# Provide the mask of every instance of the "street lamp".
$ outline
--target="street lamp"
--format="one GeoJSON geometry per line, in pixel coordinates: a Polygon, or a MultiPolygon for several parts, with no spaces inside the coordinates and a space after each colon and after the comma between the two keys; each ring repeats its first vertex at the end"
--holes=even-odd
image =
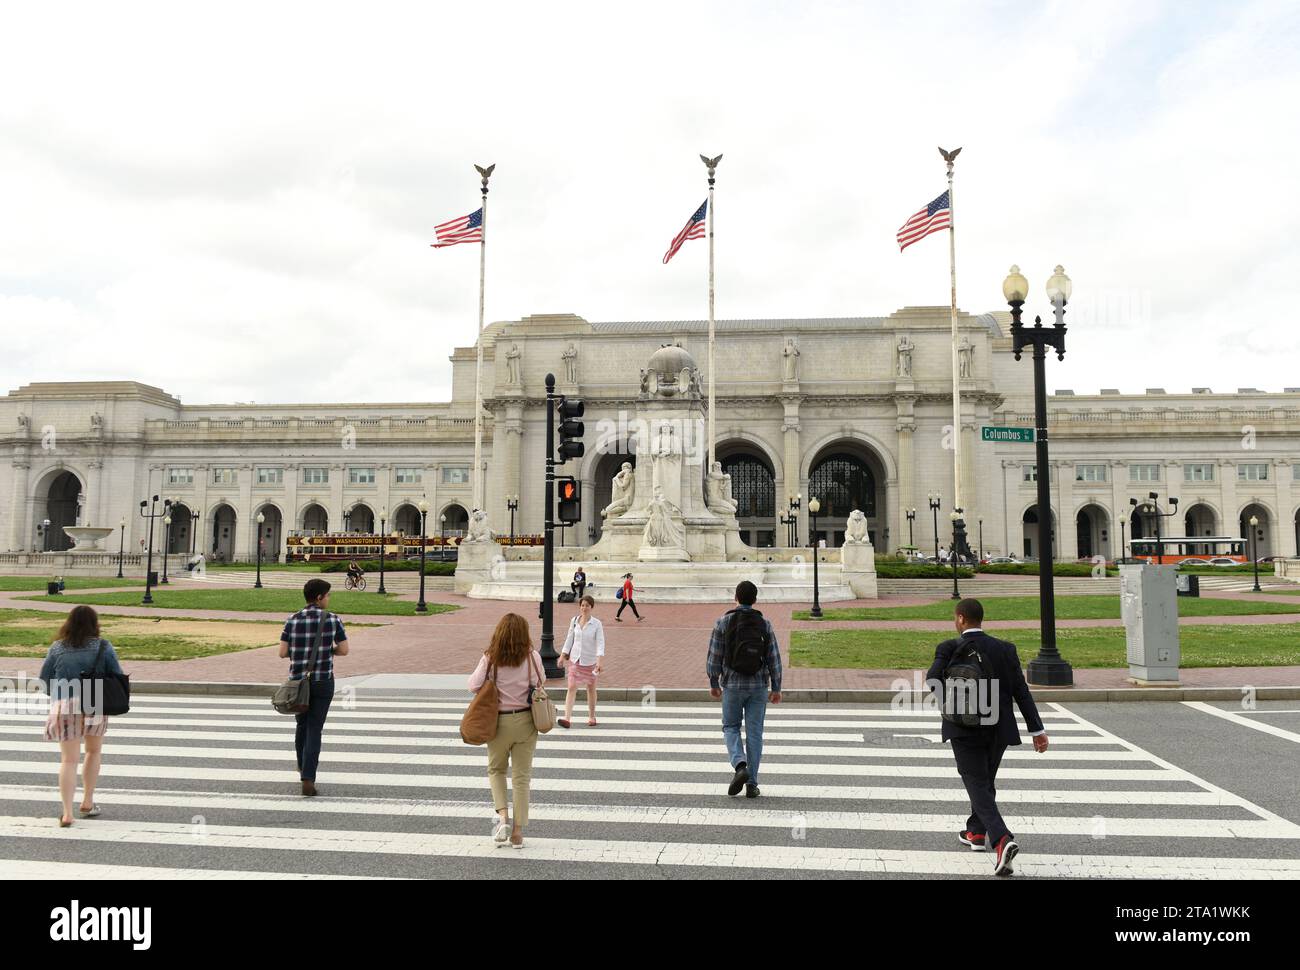
{"type": "Polygon", "coordinates": [[[1151,516],[1154,521],[1156,549],[1155,554],[1157,564],[1164,562],[1165,552],[1161,543],[1161,536],[1160,519],[1168,517],[1172,518],[1177,515],[1179,500],[1175,497],[1169,497],[1167,500],[1173,511],[1166,513],[1160,513],[1158,506],[1158,493],[1153,491],[1148,493],[1147,500],[1140,503],[1136,498],[1130,498],[1130,504],[1139,514],[1151,516]]]}
{"type": "Polygon", "coordinates": [[[168,585],[168,560],[170,549],[170,532],[172,521],[171,514],[164,515],[163,521],[165,529],[165,535],[163,555],[163,570],[160,585],[168,585]]]}
{"type": "Polygon", "coordinates": [[[807,505],[812,521],[812,551],[814,571],[814,591],[813,604],[809,615],[813,618],[822,618],[822,611],[820,607],[819,598],[818,553],[819,546],[817,528],[817,519],[820,508],[820,504],[817,498],[812,497],[807,505]]]}
{"type": "Polygon", "coordinates": [[[983,521],[982,515],[977,518],[978,524],[978,551],[977,558],[981,563],[984,558],[983,554],[982,531],[982,525],[983,521]]]}
{"type": "Polygon", "coordinates": [[[257,561],[257,566],[256,579],[254,588],[259,589],[264,588],[260,576],[262,557],[263,538],[262,533],[262,527],[265,521],[265,516],[263,512],[259,511],[256,517],[256,522],[257,526],[256,533],[257,546],[256,551],[257,561]]]}
{"type": "Polygon", "coordinates": [[[941,506],[941,497],[936,493],[928,493],[928,503],[933,515],[934,525],[935,560],[939,561],[939,542],[938,511],[941,506]]]}
{"type": "Polygon", "coordinates": [[[1257,528],[1259,521],[1258,516],[1252,515],[1249,520],[1249,524],[1251,528],[1251,555],[1253,562],[1254,570],[1254,583],[1252,592],[1262,592],[1259,581],[1259,564],[1257,552],[1258,552],[1257,546],[1258,534],[1257,528]]]}
{"type": "Polygon", "coordinates": [[[798,530],[797,526],[798,518],[798,512],[802,504],[802,494],[799,493],[794,496],[790,497],[788,501],[791,521],[789,526],[790,530],[790,546],[798,546],[798,530]]]}
{"type": "Polygon", "coordinates": [[[507,506],[510,513],[510,537],[512,545],[515,537],[515,514],[519,507],[519,495],[507,496],[507,506]]]}
{"type": "Polygon", "coordinates": [[[351,509],[343,513],[344,534],[349,534],[351,530],[351,509]]]}
{"type": "Polygon", "coordinates": [[[429,504],[423,497],[417,504],[420,517],[420,567],[419,596],[415,612],[422,613],[427,613],[427,606],[425,600],[425,565],[426,561],[425,542],[425,535],[429,504]]]}
{"type": "Polygon", "coordinates": [[[42,539],[42,553],[49,552],[49,535],[51,524],[51,519],[45,518],[42,522],[39,528],[42,539]]]}
{"type": "Polygon", "coordinates": [[[953,565],[953,588],[952,599],[957,600],[961,599],[958,585],[959,567],[960,557],[957,551],[963,548],[965,543],[964,533],[965,527],[961,509],[955,509],[950,515],[953,531],[953,553],[952,557],[953,565]]]}
{"type": "Polygon", "coordinates": [[[125,524],[125,518],[121,517],[119,525],[120,531],[120,540],[117,578],[124,578],[123,573],[124,540],[125,524]]]}
{"type": "Polygon", "coordinates": [[[908,542],[909,550],[915,551],[913,528],[916,517],[916,508],[911,508],[906,511],[906,518],[908,523],[909,537],[908,542]]]}
{"type": "Polygon", "coordinates": [[[1055,322],[1051,329],[1042,327],[1041,317],[1036,317],[1032,328],[1024,328],[1021,320],[1022,308],[1028,293],[1028,282],[1014,264],[1003,284],[1003,293],[1011,307],[1013,347],[1016,361],[1020,360],[1023,349],[1031,347],[1033,355],[1036,438],[1036,473],[1039,538],[1040,617],[1041,631],[1040,653],[1027,666],[1028,683],[1045,686],[1073,686],[1072,668],[1057,649],[1053,575],[1052,535],[1045,364],[1047,346],[1052,345],[1061,361],[1064,357],[1066,328],[1064,322],[1065,307],[1072,292],[1072,283],[1059,264],[1047,284],[1047,294],[1054,308],[1055,322]]]}
{"type": "Polygon", "coordinates": [[[446,538],[446,527],[447,515],[444,513],[440,515],[440,560],[445,560],[446,538]]]}
{"type": "Polygon", "coordinates": [[[140,516],[149,521],[147,546],[148,552],[146,571],[146,586],[141,605],[150,605],[154,602],[151,594],[152,582],[152,556],[153,548],[152,541],[154,520],[169,516],[171,504],[171,499],[163,499],[163,508],[160,513],[157,509],[157,504],[161,498],[155,494],[149,499],[141,500],[139,510],[140,516]]]}
{"type": "Polygon", "coordinates": [[[377,592],[382,595],[386,594],[385,583],[385,562],[386,542],[385,538],[386,516],[386,506],[381,508],[380,517],[380,523],[381,527],[379,531],[380,543],[380,583],[377,592]]]}
{"type": "Polygon", "coordinates": [[[190,556],[193,557],[196,552],[196,548],[198,525],[200,515],[199,510],[195,509],[191,511],[191,545],[190,556]]]}

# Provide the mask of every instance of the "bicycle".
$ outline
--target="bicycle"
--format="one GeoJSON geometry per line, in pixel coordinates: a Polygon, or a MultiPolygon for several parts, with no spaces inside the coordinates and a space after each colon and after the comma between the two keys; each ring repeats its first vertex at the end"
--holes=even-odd
{"type": "Polygon", "coordinates": [[[345,580],[344,589],[349,590],[364,591],[366,588],[366,580],[364,576],[356,577],[348,576],[345,580]]]}

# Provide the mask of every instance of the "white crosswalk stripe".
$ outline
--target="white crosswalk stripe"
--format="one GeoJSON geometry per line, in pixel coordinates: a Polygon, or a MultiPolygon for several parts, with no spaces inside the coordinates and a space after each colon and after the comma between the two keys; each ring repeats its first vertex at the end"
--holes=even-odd
{"type": "MultiPolygon", "coordinates": [[[[485,750],[464,745],[458,737],[460,698],[357,695],[330,712],[315,800],[296,795],[292,720],[275,714],[263,698],[141,696],[130,714],[112,721],[97,800],[105,814],[61,830],[57,824],[57,748],[41,738],[44,710],[12,696],[0,700],[0,878],[224,878],[509,876],[526,864],[529,877],[644,875],[666,866],[679,875],[703,874],[723,868],[771,874],[990,875],[992,856],[963,849],[954,838],[968,811],[966,796],[933,711],[868,705],[769,706],[758,800],[727,798],[729,772],[716,705],[602,704],[599,727],[588,728],[581,710],[573,728],[540,738],[533,774],[531,819],[523,852],[493,850],[485,750]]],[[[1043,877],[1300,879],[1300,826],[1121,739],[1058,704],[1043,707],[1053,749],[1040,757],[1027,745],[1009,750],[999,776],[999,801],[1022,847],[1017,873],[1043,877]]]]}

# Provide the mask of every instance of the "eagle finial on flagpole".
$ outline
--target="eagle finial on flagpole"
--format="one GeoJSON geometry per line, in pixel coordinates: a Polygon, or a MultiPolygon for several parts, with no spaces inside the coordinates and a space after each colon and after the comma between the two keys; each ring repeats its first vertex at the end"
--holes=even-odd
{"type": "Polygon", "coordinates": [[[702,161],[708,168],[708,175],[711,182],[714,179],[717,166],[722,157],[722,153],[712,159],[702,153],[700,157],[702,161]]]}
{"type": "Polygon", "coordinates": [[[495,163],[486,166],[486,168],[475,164],[475,168],[481,177],[482,183],[482,191],[486,194],[488,181],[495,168],[495,163]]]}

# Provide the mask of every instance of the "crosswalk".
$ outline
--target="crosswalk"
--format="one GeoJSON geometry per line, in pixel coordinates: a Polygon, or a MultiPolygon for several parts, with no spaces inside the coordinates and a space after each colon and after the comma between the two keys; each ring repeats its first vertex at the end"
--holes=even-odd
{"type": "MultiPolygon", "coordinates": [[[[522,852],[493,847],[484,750],[463,745],[457,730],[464,699],[431,691],[417,695],[362,691],[340,695],[327,723],[317,799],[300,798],[293,769],[293,720],[274,713],[265,699],[144,695],[109,728],[99,795],[103,816],[57,827],[57,747],[41,738],[44,711],[13,695],[0,700],[0,877],[169,879],[563,877],[652,878],[754,873],[769,876],[990,876],[992,857],[958,846],[955,836],[968,808],[934,711],[877,705],[784,705],[769,707],[758,800],[727,798],[729,773],[716,704],[601,704],[599,723],[541,737],[534,766],[532,818],[522,852]]],[[[1009,750],[999,776],[999,801],[1022,847],[1016,874],[1033,877],[1300,879],[1300,826],[1152,754],[1057,703],[1042,709],[1053,746],[1040,756],[1027,745],[1009,750]]]]}

